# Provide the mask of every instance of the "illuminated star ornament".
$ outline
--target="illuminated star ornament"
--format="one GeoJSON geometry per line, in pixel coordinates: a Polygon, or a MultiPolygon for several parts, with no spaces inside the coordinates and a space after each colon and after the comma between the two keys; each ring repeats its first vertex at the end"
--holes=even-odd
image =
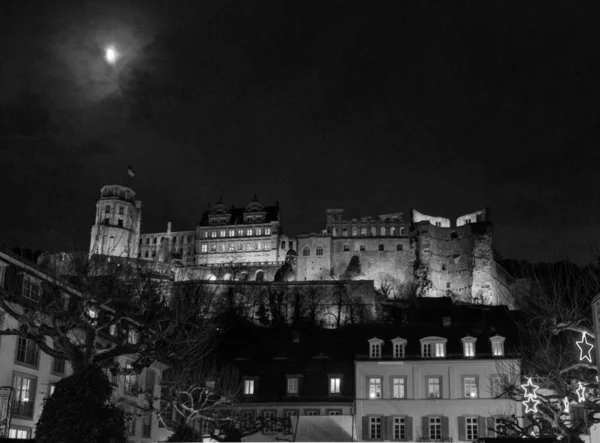
{"type": "Polygon", "coordinates": [[[581,341],[577,341],[576,343],[580,350],[580,360],[584,360],[586,359],[591,363],[592,361],[591,356],[591,352],[594,346],[594,345],[588,342],[587,339],[587,333],[583,331],[581,341]]]}
{"type": "Polygon", "coordinates": [[[578,388],[576,391],[576,392],[578,396],[578,400],[580,403],[585,401],[585,388],[581,382],[578,383],[578,388]]]}
{"type": "Polygon", "coordinates": [[[120,54],[117,48],[113,45],[110,45],[105,48],[105,54],[104,59],[105,57],[106,62],[112,65],[116,63],[120,57],[120,54]]]}
{"type": "Polygon", "coordinates": [[[524,406],[525,404],[526,409],[525,413],[533,412],[534,413],[538,411],[537,406],[540,402],[539,400],[535,400],[535,398],[533,397],[528,397],[528,400],[523,402],[524,406]]]}
{"type": "Polygon", "coordinates": [[[536,392],[539,387],[533,384],[531,378],[528,378],[528,379],[527,383],[521,386],[524,390],[524,396],[527,397],[531,397],[535,398],[537,397],[537,393],[536,392]]]}

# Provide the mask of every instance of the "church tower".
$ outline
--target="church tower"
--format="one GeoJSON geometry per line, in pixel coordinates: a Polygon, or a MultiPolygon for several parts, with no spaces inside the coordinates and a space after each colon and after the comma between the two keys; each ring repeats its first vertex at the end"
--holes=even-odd
{"type": "Polygon", "coordinates": [[[95,221],[91,231],[91,238],[89,255],[102,255],[132,258],[138,258],[138,253],[141,222],[141,201],[135,199],[135,194],[132,189],[118,185],[108,185],[101,188],[101,196],[97,203],[95,221]]]}

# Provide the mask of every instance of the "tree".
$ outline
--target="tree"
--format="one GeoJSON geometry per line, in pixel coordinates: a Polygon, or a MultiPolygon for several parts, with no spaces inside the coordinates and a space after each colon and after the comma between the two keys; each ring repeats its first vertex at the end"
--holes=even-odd
{"type": "MultiPolygon", "coordinates": [[[[589,344],[593,344],[590,302],[593,296],[600,291],[599,269],[595,266],[581,267],[565,262],[552,265],[539,265],[526,270],[530,280],[527,293],[523,294],[520,300],[522,312],[514,315],[520,328],[523,379],[506,383],[503,395],[524,402],[526,412],[524,423],[520,424],[513,419],[507,419],[505,425],[507,434],[558,438],[565,441],[580,441],[580,435],[593,424],[600,422],[600,397],[598,389],[597,369],[589,344]]],[[[505,374],[510,372],[503,368],[500,372],[505,374]]]]}

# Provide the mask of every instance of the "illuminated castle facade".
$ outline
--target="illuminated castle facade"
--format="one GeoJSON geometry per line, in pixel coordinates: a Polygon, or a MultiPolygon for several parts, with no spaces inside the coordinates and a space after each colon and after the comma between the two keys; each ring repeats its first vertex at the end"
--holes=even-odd
{"type": "Polygon", "coordinates": [[[425,296],[452,296],[457,299],[492,304],[513,304],[509,289],[510,279],[494,261],[492,242],[492,226],[488,210],[484,209],[459,217],[454,225],[446,218],[429,216],[412,209],[410,221],[404,220],[402,212],[360,218],[344,219],[342,209],[327,209],[326,223],[321,232],[291,236],[283,234],[279,203],[265,206],[255,197],[244,207],[227,206],[220,200],[203,214],[195,230],[173,231],[169,221],[165,232],[141,234],[141,202],[134,200],[135,193],[130,188],[114,185],[103,187],[96,211],[96,222],[92,229],[90,254],[135,258],[158,262],[171,267],[177,280],[252,281],[287,281],[372,280],[376,288],[392,299],[410,288],[425,296]]]}

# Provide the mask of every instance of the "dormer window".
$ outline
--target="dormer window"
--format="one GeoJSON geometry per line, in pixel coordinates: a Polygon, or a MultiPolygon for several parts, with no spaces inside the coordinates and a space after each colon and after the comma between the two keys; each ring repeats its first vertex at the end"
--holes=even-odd
{"type": "Polygon", "coordinates": [[[491,345],[492,351],[492,355],[495,357],[499,357],[504,356],[504,345],[505,337],[500,336],[498,335],[494,335],[496,336],[490,338],[491,345]]]}
{"type": "Polygon", "coordinates": [[[383,340],[380,339],[376,337],[375,337],[369,340],[369,358],[373,359],[377,359],[381,358],[382,354],[382,348],[383,340]]]}
{"type": "Polygon", "coordinates": [[[477,339],[474,337],[468,336],[461,339],[463,343],[463,353],[464,357],[469,358],[474,358],[475,356],[475,344],[477,339]]]}
{"type": "Polygon", "coordinates": [[[392,340],[393,354],[393,358],[398,359],[399,359],[405,358],[405,352],[406,340],[398,337],[392,340]]]}
{"type": "Polygon", "coordinates": [[[422,352],[421,354],[423,358],[442,358],[446,356],[446,345],[447,339],[440,337],[427,337],[420,339],[422,352]]]}

